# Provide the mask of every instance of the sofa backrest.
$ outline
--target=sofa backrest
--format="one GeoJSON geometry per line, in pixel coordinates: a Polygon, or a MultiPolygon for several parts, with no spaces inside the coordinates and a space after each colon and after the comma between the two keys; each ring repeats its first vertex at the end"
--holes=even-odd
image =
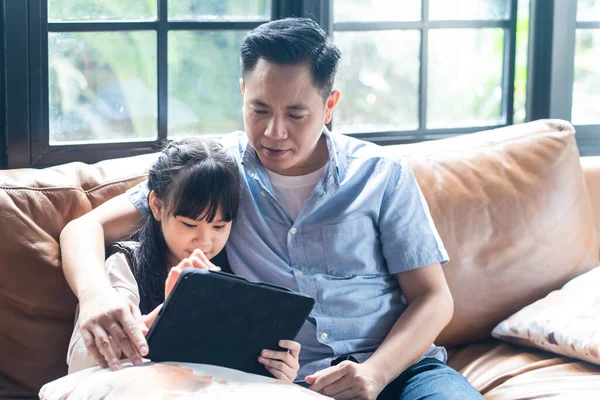
{"type": "MultiPolygon", "coordinates": [[[[457,345],[488,337],[494,325],[508,315],[598,264],[598,250],[591,204],[588,195],[571,124],[559,121],[541,121],[433,142],[387,147],[390,157],[407,157],[410,161],[451,259],[444,269],[455,299],[455,317],[438,339],[438,344],[457,345]]],[[[76,300],[67,285],[61,270],[58,240],[60,232],[67,223],[142,180],[156,155],[147,155],[106,161],[93,165],[74,163],[42,170],[0,171],[0,238],[0,354],[0,397],[36,395],[42,384],[66,373],[66,351],[72,328],[76,300]]]]}
{"type": "Polygon", "coordinates": [[[42,170],[27,169],[0,171],[0,273],[0,398],[28,396],[36,396],[40,387],[45,383],[66,374],[66,351],[73,327],[76,299],[68,286],[62,273],[58,240],[60,232],[69,221],[82,215],[103,202],[119,194],[144,179],[148,168],[155,159],[155,155],[143,155],[121,160],[111,160],[92,165],[72,163],[42,170]]]}
{"type": "Polygon", "coordinates": [[[566,121],[546,120],[441,140],[386,148],[390,156],[408,158],[430,208],[432,216],[450,256],[450,262],[443,267],[455,301],[455,313],[451,322],[436,340],[438,344],[454,346],[486,338],[497,323],[526,305],[560,287],[570,279],[599,265],[598,243],[594,223],[594,216],[575,140],[573,126],[566,121]]]}
{"type": "MultiPolygon", "coordinates": [[[[585,157],[581,157],[580,162],[583,168],[587,189],[591,200],[594,216],[596,232],[600,233],[600,161],[600,156],[587,156],[585,157]]],[[[600,246],[600,234],[596,235],[600,246]]]]}

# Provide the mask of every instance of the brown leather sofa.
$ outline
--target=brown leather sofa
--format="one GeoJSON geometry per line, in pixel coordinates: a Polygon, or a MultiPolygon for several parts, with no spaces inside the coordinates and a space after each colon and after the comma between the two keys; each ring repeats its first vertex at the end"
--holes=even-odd
{"type": "MultiPolygon", "coordinates": [[[[436,342],[449,347],[449,364],[461,372],[489,399],[527,399],[556,396],[563,398],[585,398],[595,392],[600,399],[600,367],[544,352],[515,346],[490,339],[490,332],[498,322],[580,274],[600,264],[596,227],[600,226],[600,158],[580,158],[575,142],[573,126],[563,121],[539,121],[531,123],[432,142],[386,147],[391,157],[408,157],[430,207],[434,219],[452,260],[444,269],[455,299],[455,316],[436,342]]],[[[0,170],[0,398],[35,398],[41,385],[66,373],[65,356],[71,332],[76,301],[62,275],[58,240],[60,231],[67,223],[142,180],[155,154],[106,161],[93,165],[72,163],[42,170],[0,170]]]]}

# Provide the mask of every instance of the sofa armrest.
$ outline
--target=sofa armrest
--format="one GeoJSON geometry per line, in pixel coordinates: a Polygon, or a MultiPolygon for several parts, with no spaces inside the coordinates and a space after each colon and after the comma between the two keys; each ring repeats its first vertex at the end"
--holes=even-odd
{"type": "Polygon", "coordinates": [[[594,221],[598,239],[600,243],[600,156],[587,156],[579,158],[583,169],[587,188],[591,201],[594,214],[594,221]]]}

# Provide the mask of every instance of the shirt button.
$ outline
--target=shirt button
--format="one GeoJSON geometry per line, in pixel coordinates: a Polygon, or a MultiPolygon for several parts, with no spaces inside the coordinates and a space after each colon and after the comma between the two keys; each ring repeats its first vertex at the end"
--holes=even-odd
{"type": "Polygon", "coordinates": [[[299,276],[303,276],[303,272],[301,271],[297,271],[297,275],[299,276]]]}
{"type": "Polygon", "coordinates": [[[261,194],[263,197],[267,195],[266,194],[264,191],[261,191],[261,194]]]}
{"type": "Polygon", "coordinates": [[[291,228],[290,231],[291,234],[294,235],[297,233],[297,229],[295,228],[291,228]]]}
{"type": "Polygon", "coordinates": [[[322,340],[326,340],[328,337],[327,333],[323,332],[324,333],[321,333],[320,337],[322,340]]]}

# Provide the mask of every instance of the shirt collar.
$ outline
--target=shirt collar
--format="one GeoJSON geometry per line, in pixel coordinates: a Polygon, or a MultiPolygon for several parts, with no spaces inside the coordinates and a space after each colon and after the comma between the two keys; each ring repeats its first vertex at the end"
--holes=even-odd
{"type": "MultiPolygon", "coordinates": [[[[328,150],[329,160],[325,172],[326,176],[333,174],[336,185],[339,186],[344,177],[345,169],[343,161],[343,157],[339,157],[336,145],[336,141],[338,134],[333,134],[324,126],[322,133],[325,136],[328,150]]],[[[242,164],[246,172],[251,176],[259,179],[264,182],[268,179],[265,169],[260,160],[255,150],[247,139],[246,136],[241,143],[242,153],[242,164]]]]}

